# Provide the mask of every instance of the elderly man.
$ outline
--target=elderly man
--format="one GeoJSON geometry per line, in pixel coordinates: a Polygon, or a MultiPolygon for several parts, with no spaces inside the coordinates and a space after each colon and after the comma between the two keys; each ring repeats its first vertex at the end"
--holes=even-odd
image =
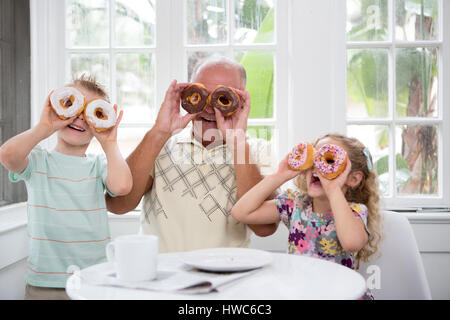
{"type": "Polygon", "coordinates": [[[134,182],[132,192],[127,196],[112,198],[107,195],[107,208],[112,212],[119,214],[128,212],[136,208],[143,196],[143,211],[141,215],[141,233],[158,235],[160,242],[160,252],[172,252],[214,247],[247,247],[250,240],[249,227],[256,235],[265,236],[272,234],[277,228],[277,224],[265,225],[244,225],[235,220],[230,214],[232,207],[239,198],[262,179],[258,166],[251,161],[250,147],[246,137],[247,122],[250,109],[250,97],[248,91],[244,91],[246,83],[246,73],[244,68],[234,61],[226,58],[213,58],[206,61],[197,67],[194,73],[193,82],[202,83],[210,93],[220,84],[237,89],[243,100],[243,106],[229,118],[224,118],[217,109],[207,106],[203,112],[195,115],[180,115],[180,92],[189,84],[178,84],[174,80],[168,89],[154,126],[145,136],[141,142],[127,160],[132,172],[134,182]],[[185,129],[191,121],[192,128],[185,129]]]}

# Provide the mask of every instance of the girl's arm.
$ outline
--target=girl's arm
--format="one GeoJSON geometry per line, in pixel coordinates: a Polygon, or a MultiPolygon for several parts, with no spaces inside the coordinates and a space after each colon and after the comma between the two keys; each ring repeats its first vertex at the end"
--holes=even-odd
{"type": "MultiPolygon", "coordinates": [[[[132,190],[133,181],[130,169],[121,154],[117,142],[117,130],[123,115],[123,111],[121,111],[114,127],[107,131],[98,133],[91,125],[91,130],[101,145],[105,153],[107,160],[107,175],[105,183],[109,191],[118,196],[123,196],[128,194],[132,190]]],[[[114,107],[117,112],[117,106],[114,106],[114,107]]]]}
{"type": "Polygon", "coordinates": [[[343,173],[339,177],[334,180],[328,180],[324,178],[319,174],[319,178],[326,193],[334,216],[337,236],[343,249],[349,252],[357,252],[365,246],[368,240],[368,237],[363,220],[360,218],[355,216],[348,203],[343,192],[342,187],[348,188],[347,181],[350,179],[349,174],[351,170],[351,163],[348,161],[347,167],[343,173]]]}
{"type": "Polygon", "coordinates": [[[10,139],[1,146],[0,151],[0,162],[9,171],[20,174],[28,167],[28,155],[39,142],[47,138],[60,129],[68,125],[74,121],[75,117],[65,120],[61,120],[52,109],[50,103],[50,93],[46,99],[39,123],[34,127],[10,139]]]}
{"type": "Polygon", "coordinates": [[[231,214],[234,218],[246,224],[266,224],[275,223],[280,221],[278,210],[275,203],[276,200],[266,200],[278,188],[287,181],[297,176],[299,172],[290,170],[287,164],[287,156],[280,164],[278,171],[274,174],[266,177],[241,197],[232,209],[231,214]]]}

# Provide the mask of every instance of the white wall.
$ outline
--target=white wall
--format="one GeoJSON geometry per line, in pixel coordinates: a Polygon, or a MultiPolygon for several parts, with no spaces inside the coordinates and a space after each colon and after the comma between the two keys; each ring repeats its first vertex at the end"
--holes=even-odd
{"type": "MultiPolygon", "coordinates": [[[[413,228],[425,268],[433,299],[450,299],[450,251],[450,213],[438,215],[407,215],[413,228]]],[[[25,206],[13,206],[7,213],[5,208],[0,209],[0,221],[5,221],[0,226],[0,299],[22,299],[24,295],[24,279],[26,268],[27,245],[26,218],[25,206]],[[9,219],[9,225],[15,227],[7,229],[5,224],[9,219]]],[[[133,234],[139,232],[139,214],[129,214],[124,216],[110,215],[110,222],[111,232],[113,238],[123,234],[133,234]]],[[[288,232],[284,226],[280,226],[277,232],[270,237],[265,238],[253,237],[251,247],[265,250],[285,252],[288,232]]]]}

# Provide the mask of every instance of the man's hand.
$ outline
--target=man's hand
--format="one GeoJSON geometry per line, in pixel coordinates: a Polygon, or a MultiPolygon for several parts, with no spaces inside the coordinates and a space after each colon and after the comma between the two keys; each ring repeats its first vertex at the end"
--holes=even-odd
{"type": "Polygon", "coordinates": [[[187,114],[183,116],[180,113],[180,106],[181,94],[182,90],[188,86],[188,83],[177,84],[177,80],[174,80],[169,87],[166,93],[165,98],[162,104],[155,123],[154,127],[159,133],[164,135],[170,137],[175,131],[184,129],[188,124],[191,121],[195,118],[196,114],[187,114]]]}
{"type": "Polygon", "coordinates": [[[238,143],[245,140],[248,119],[251,105],[251,101],[250,96],[248,91],[242,91],[237,89],[233,89],[240,95],[241,105],[235,113],[229,117],[225,118],[219,110],[215,108],[215,112],[218,129],[219,129],[226,142],[230,147],[234,147],[234,141],[228,141],[234,137],[238,139],[238,143]]]}
{"type": "Polygon", "coordinates": [[[60,119],[51,106],[50,97],[53,91],[48,95],[44,104],[39,123],[38,122],[37,127],[41,128],[47,138],[55,132],[62,128],[67,126],[73,122],[77,117],[75,116],[66,120],[60,119]]]}

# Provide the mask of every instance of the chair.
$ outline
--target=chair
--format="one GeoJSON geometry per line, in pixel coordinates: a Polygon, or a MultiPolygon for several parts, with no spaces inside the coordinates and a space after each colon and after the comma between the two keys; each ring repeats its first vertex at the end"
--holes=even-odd
{"type": "MultiPolygon", "coordinates": [[[[427,300],[431,299],[431,295],[423,264],[412,228],[407,218],[398,213],[383,211],[383,236],[378,253],[367,263],[361,263],[360,267],[358,271],[364,278],[373,280],[375,276],[376,271],[379,271],[381,285],[379,289],[371,289],[375,299],[408,299],[427,300]]],[[[369,285],[374,282],[369,281],[369,285]]]]}

